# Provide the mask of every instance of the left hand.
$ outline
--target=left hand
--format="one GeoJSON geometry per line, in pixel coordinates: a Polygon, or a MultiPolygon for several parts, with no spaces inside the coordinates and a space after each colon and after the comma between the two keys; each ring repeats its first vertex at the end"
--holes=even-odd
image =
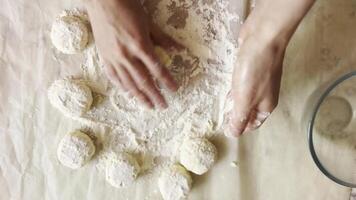
{"type": "Polygon", "coordinates": [[[244,23],[239,34],[240,50],[238,54],[238,62],[235,67],[233,75],[232,92],[232,96],[234,103],[230,124],[230,133],[236,136],[238,136],[248,131],[258,128],[266,119],[271,113],[277,105],[281,79],[283,61],[285,50],[290,39],[301,21],[313,4],[315,0],[265,0],[263,1],[258,1],[255,8],[244,23]]]}
{"type": "Polygon", "coordinates": [[[232,89],[231,93],[234,103],[233,110],[231,114],[230,129],[230,135],[238,136],[246,132],[251,131],[259,127],[274,110],[278,103],[279,92],[282,72],[282,66],[286,44],[278,40],[278,39],[266,37],[261,32],[257,33],[251,30],[250,24],[251,20],[247,20],[241,29],[239,37],[240,47],[238,54],[238,61],[234,69],[233,76],[232,89]]]}

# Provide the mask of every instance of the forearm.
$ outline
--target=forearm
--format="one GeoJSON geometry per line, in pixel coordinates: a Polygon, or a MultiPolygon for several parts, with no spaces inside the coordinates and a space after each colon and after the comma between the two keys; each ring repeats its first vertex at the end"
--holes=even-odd
{"type": "Polygon", "coordinates": [[[257,33],[262,34],[262,37],[266,37],[268,39],[278,39],[282,42],[287,44],[289,40],[295,31],[301,21],[315,1],[316,0],[260,0],[257,4],[255,10],[251,13],[254,17],[256,21],[256,25],[254,27],[254,32],[257,33]]]}

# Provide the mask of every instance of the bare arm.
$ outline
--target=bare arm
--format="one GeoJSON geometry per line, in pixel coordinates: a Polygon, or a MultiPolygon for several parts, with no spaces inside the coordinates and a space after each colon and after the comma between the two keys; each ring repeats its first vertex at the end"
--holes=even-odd
{"type": "Polygon", "coordinates": [[[232,97],[234,101],[234,107],[231,114],[230,129],[230,133],[235,136],[238,136],[245,132],[258,128],[267,118],[277,105],[278,101],[284,54],[289,41],[299,24],[310,8],[313,4],[315,0],[260,0],[240,30],[239,36],[240,50],[238,53],[238,59],[234,69],[232,88],[232,97]]]}

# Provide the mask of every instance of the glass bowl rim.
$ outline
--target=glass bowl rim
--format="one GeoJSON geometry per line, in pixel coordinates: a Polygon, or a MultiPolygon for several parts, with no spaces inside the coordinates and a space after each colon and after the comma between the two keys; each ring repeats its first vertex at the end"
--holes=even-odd
{"type": "Polygon", "coordinates": [[[342,180],[338,178],[328,171],[323,165],[316,154],[314,147],[313,136],[313,129],[315,121],[315,119],[321,105],[324,101],[327,96],[329,96],[330,92],[336,87],[343,82],[351,78],[356,77],[356,71],[352,71],[337,79],[329,85],[319,98],[316,103],[313,110],[312,111],[312,115],[310,121],[309,121],[307,130],[308,136],[308,144],[309,150],[313,160],[321,172],[330,179],[339,184],[348,187],[352,188],[356,188],[356,183],[352,183],[345,181],[342,180]]]}

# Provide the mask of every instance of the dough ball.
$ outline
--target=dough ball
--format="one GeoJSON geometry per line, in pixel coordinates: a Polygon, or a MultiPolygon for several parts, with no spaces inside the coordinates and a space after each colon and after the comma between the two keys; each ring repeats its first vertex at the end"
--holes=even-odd
{"type": "Polygon", "coordinates": [[[69,116],[80,116],[89,110],[92,104],[93,100],[92,94],[90,88],[82,82],[78,80],[65,79],[61,79],[55,81],[50,87],[48,91],[48,96],[51,104],[65,114],[69,116]]]}
{"type": "Polygon", "coordinates": [[[174,164],[169,168],[164,171],[161,175],[158,180],[158,183],[159,189],[164,200],[181,200],[186,198],[191,189],[192,185],[192,179],[188,171],[182,166],[178,164],[174,164]]]}
{"type": "Polygon", "coordinates": [[[181,147],[180,154],[180,161],[183,166],[188,170],[194,173],[199,175],[203,174],[209,170],[213,165],[217,157],[217,150],[215,146],[208,140],[204,138],[189,138],[191,139],[186,139],[183,143],[181,147]]]}
{"type": "Polygon", "coordinates": [[[61,16],[57,18],[54,22],[52,26],[51,33],[51,39],[53,44],[57,49],[63,53],[68,54],[74,54],[82,52],[86,47],[89,41],[89,31],[87,26],[84,21],[79,18],[79,17],[69,15],[65,16],[61,16]]]}
{"type": "Polygon", "coordinates": [[[106,180],[113,186],[118,188],[123,187],[125,187],[133,183],[138,175],[140,171],[140,167],[138,163],[134,157],[127,153],[118,153],[120,154],[111,153],[108,157],[108,159],[106,169],[106,180]]]}
{"type": "Polygon", "coordinates": [[[84,165],[91,159],[95,152],[95,147],[90,137],[84,133],[83,133],[79,131],[75,131],[73,132],[68,134],[64,136],[64,137],[59,144],[57,151],[57,156],[60,163],[67,167],[74,169],[80,168],[84,165]]]}

